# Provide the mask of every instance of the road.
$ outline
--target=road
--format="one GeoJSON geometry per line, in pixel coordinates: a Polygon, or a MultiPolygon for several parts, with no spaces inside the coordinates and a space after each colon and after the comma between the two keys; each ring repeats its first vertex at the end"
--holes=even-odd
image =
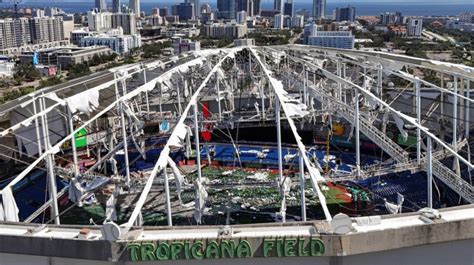
{"type": "Polygon", "coordinates": [[[298,34],[294,37],[289,40],[289,44],[295,44],[295,43],[299,38],[300,40],[300,38],[303,33],[304,32],[302,32],[298,34]]]}
{"type": "Polygon", "coordinates": [[[455,39],[451,37],[447,37],[447,38],[440,35],[436,33],[425,30],[423,30],[422,33],[422,35],[428,38],[433,39],[437,39],[437,40],[446,42],[448,41],[452,43],[455,43],[455,39]]]}

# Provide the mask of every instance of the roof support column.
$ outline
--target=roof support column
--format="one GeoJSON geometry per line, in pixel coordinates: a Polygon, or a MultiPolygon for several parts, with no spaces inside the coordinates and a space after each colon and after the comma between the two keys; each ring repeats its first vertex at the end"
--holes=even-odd
{"type": "MultiPolygon", "coordinates": [[[[283,180],[284,182],[283,176],[283,172],[282,153],[281,132],[281,119],[280,115],[281,111],[281,107],[278,98],[276,98],[275,105],[275,112],[277,124],[277,139],[278,159],[278,181],[280,186],[280,190],[282,190],[283,180]]],[[[282,214],[282,222],[286,222],[286,214],[282,214]]],[[[285,196],[284,193],[283,196],[285,196]]]]}
{"type": "MultiPolygon", "coordinates": [[[[48,154],[46,157],[46,162],[47,166],[49,189],[49,194],[51,201],[51,219],[54,219],[56,225],[59,225],[60,223],[59,213],[57,199],[57,194],[56,179],[54,171],[54,158],[52,154],[48,154]]],[[[42,126],[44,141],[45,150],[50,150],[51,146],[49,138],[49,133],[47,113],[42,116],[42,126]]],[[[44,97],[40,98],[40,111],[46,109],[44,97]]]]}

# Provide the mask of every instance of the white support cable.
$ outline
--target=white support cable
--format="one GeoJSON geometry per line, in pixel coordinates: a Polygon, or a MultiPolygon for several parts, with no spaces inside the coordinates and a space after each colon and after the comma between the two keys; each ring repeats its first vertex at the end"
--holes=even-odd
{"type": "Polygon", "coordinates": [[[433,208],[432,191],[433,173],[432,147],[432,142],[431,138],[427,138],[427,161],[428,159],[427,168],[427,196],[428,194],[427,202],[429,208],[433,208]]]}
{"type": "MultiPolygon", "coordinates": [[[[202,175],[200,151],[199,133],[198,112],[198,106],[197,102],[194,102],[194,112],[193,110],[194,118],[195,133],[194,137],[195,141],[196,157],[196,162],[198,174],[198,180],[201,185],[202,183],[202,175]]],[[[199,218],[197,221],[198,224],[201,224],[201,219],[202,213],[199,205],[201,205],[201,198],[197,193],[198,202],[196,206],[197,207],[200,214],[199,213],[199,218]]],[[[196,192],[200,192],[197,189],[196,192]]],[[[209,153],[208,150],[207,153],[209,153]]]]}
{"type": "Polygon", "coordinates": [[[460,155],[440,139],[426,128],[421,125],[413,118],[397,110],[396,110],[387,103],[374,95],[369,91],[355,84],[350,81],[343,79],[316,65],[307,61],[306,63],[317,69],[322,71],[325,76],[337,82],[342,82],[349,86],[360,89],[361,92],[370,97],[375,101],[380,104],[393,113],[413,125],[420,128],[421,131],[430,137],[465,164],[471,169],[474,169],[474,165],[472,164],[460,155]]]}
{"type": "MultiPolygon", "coordinates": [[[[445,88],[441,87],[422,79],[419,79],[408,73],[398,70],[398,71],[385,68],[381,71],[391,74],[393,74],[404,79],[412,82],[419,81],[427,86],[449,94],[454,95],[454,92],[445,88]]],[[[358,64],[362,66],[363,65],[372,69],[377,69],[377,67],[367,63],[363,62],[356,61],[344,58],[331,56],[327,54],[323,55],[332,59],[333,60],[343,60],[347,62],[354,63],[358,64]]],[[[458,95],[459,97],[474,103],[474,99],[462,95],[458,95]]],[[[425,66],[407,63],[404,64],[409,65],[416,67],[421,67],[426,68],[425,66]]],[[[429,69],[444,72],[446,71],[439,69],[435,69],[427,68],[429,69]]],[[[379,57],[375,57],[371,54],[372,58],[380,59],[379,57]]],[[[463,66],[468,70],[473,68],[463,66]]],[[[353,52],[345,50],[339,52],[353,52]]],[[[265,47],[268,49],[272,49],[274,48],[265,47]]],[[[474,73],[472,69],[470,73],[474,73]]],[[[469,79],[472,78],[465,76],[469,79]]],[[[303,52],[308,52],[307,50],[303,52]]],[[[442,61],[438,63],[443,63],[442,61]]],[[[461,64],[457,66],[462,66],[461,64]]],[[[363,55],[364,57],[367,55],[363,55]]],[[[458,75],[461,73],[457,73],[458,75]]],[[[418,59],[420,58],[415,58],[418,59]]]]}
{"type": "MultiPolygon", "coordinates": [[[[48,179],[50,198],[56,198],[51,201],[51,214],[54,218],[56,225],[60,225],[60,219],[58,215],[59,211],[58,209],[57,194],[56,179],[54,171],[54,165],[53,154],[48,154],[46,157],[47,169],[48,175],[48,179]]],[[[47,114],[42,116],[42,127],[44,139],[45,150],[51,149],[51,145],[49,137],[49,130],[48,125],[47,114]]],[[[45,109],[45,102],[44,98],[40,98],[39,103],[40,101],[40,110],[45,109]]]]}
{"type": "Polygon", "coordinates": [[[303,154],[299,153],[299,164],[300,182],[301,202],[301,215],[302,221],[307,221],[306,212],[305,192],[305,184],[304,165],[303,154]]]}
{"type": "Polygon", "coordinates": [[[122,234],[126,234],[133,225],[135,221],[140,213],[142,208],[151,189],[154,179],[158,172],[162,170],[166,167],[168,158],[170,151],[170,140],[178,138],[178,130],[175,129],[179,127],[184,125],[184,122],[187,117],[191,107],[196,105],[197,98],[202,90],[207,84],[209,80],[212,76],[221,66],[225,59],[230,58],[234,56],[235,52],[241,50],[242,48],[229,49],[227,54],[214,66],[190,99],[188,104],[183,112],[170,137],[160,154],[159,158],[151,172],[149,177],[141,194],[129,219],[127,222],[121,225],[121,230],[122,234]]]}
{"type": "MultiPolygon", "coordinates": [[[[471,186],[465,181],[459,177],[440,162],[437,160],[433,160],[433,170],[435,175],[439,178],[447,185],[457,192],[470,203],[474,202],[474,196],[473,187],[471,186]]],[[[420,129],[427,135],[435,140],[450,152],[450,154],[458,158],[465,163],[465,159],[456,153],[451,150],[450,147],[434,135],[429,132],[426,128],[422,127],[420,129]]],[[[312,65],[316,69],[320,69],[328,78],[333,80],[337,82],[344,82],[345,84],[349,84],[353,87],[360,89],[360,87],[347,80],[342,80],[335,77],[320,67],[308,62],[307,61],[308,65],[312,65]]],[[[388,109],[400,116],[405,115],[389,107],[388,109]]],[[[409,120],[409,122],[413,124],[412,118],[407,116],[402,118],[409,120]]],[[[364,90],[362,92],[371,96],[371,93],[364,90]]],[[[301,60],[297,58],[293,58],[297,62],[301,62],[301,60]]],[[[385,102],[381,101],[383,106],[388,106],[385,102]]],[[[381,99],[374,99],[380,103],[381,99]]],[[[472,167],[469,161],[468,166],[472,167]]]]}
{"type": "MultiPolygon", "coordinates": [[[[282,191],[284,183],[283,171],[282,154],[281,132],[281,120],[280,116],[281,112],[281,108],[279,100],[277,99],[275,103],[275,111],[277,126],[277,139],[278,161],[278,180],[280,191],[282,191]]],[[[282,215],[282,222],[285,223],[286,221],[286,211],[281,211],[282,215]]],[[[283,203],[285,200],[285,196],[284,192],[281,192],[281,193],[283,197],[283,203]]]]}
{"type": "MultiPolygon", "coordinates": [[[[280,93],[275,93],[287,118],[287,121],[292,131],[298,146],[299,151],[305,155],[303,157],[305,166],[307,167],[310,174],[313,186],[317,194],[324,212],[327,221],[333,220],[327,206],[325,197],[321,191],[318,183],[318,179],[322,178],[318,170],[311,170],[312,166],[309,159],[306,154],[306,149],[304,145],[301,140],[301,137],[298,135],[296,127],[292,118],[288,116],[288,111],[285,103],[279,94],[280,93]]],[[[261,66],[263,71],[266,75],[270,81],[270,84],[275,91],[277,89],[276,84],[271,81],[276,81],[271,75],[271,71],[267,69],[261,60],[254,48],[250,47],[250,49],[257,61],[261,66]]]]}
{"type": "MultiPolygon", "coordinates": [[[[3,188],[5,189],[12,186],[16,184],[21,180],[28,174],[30,173],[33,168],[43,160],[44,160],[47,155],[52,154],[59,152],[61,146],[66,142],[74,138],[74,135],[78,133],[94,121],[99,118],[112,109],[124,99],[128,99],[133,97],[146,90],[144,88],[140,89],[137,88],[133,91],[117,99],[94,116],[85,122],[80,126],[74,130],[74,132],[67,135],[61,140],[57,142],[54,146],[44,152],[34,161],[25,169],[3,188]]],[[[37,113],[37,115],[41,115],[45,114],[50,111],[53,106],[59,106],[56,104],[49,108],[44,111],[37,113]]]]}
{"type": "MultiPolygon", "coordinates": [[[[416,105],[416,109],[417,121],[420,125],[422,124],[421,115],[421,88],[420,83],[419,81],[415,81],[416,105]]],[[[417,146],[416,144],[417,150],[416,156],[418,164],[419,163],[421,163],[421,132],[420,127],[417,127],[417,135],[416,133],[417,141],[417,146]]]]}

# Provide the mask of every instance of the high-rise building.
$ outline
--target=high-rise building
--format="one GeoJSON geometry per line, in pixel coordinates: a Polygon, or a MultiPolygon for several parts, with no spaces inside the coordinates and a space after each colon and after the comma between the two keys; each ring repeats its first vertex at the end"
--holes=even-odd
{"type": "Polygon", "coordinates": [[[49,7],[45,8],[45,16],[50,16],[50,17],[62,14],[64,14],[64,11],[62,9],[55,7],[49,7]]]}
{"type": "Polygon", "coordinates": [[[335,48],[344,49],[354,49],[354,41],[355,37],[353,36],[351,31],[318,31],[316,35],[308,37],[308,45],[323,47],[335,48]]]}
{"type": "Polygon", "coordinates": [[[195,19],[195,15],[194,10],[195,12],[194,5],[190,3],[180,3],[179,5],[175,5],[174,7],[176,10],[176,14],[179,18],[180,21],[192,20],[195,19]]]}
{"type": "Polygon", "coordinates": [[[140,16],[141,11],[140,6],[140,0],[129,0],[129,7],[137,17],[140,16]]]}
{"type": "Polygon", "coordinates": [[[304,25],[304,16],[300,15],[296,15],[292,17],[292,21],[291,26],[295,28],[302,28],[304,25]]]}
{"type": "Polygon", "coordinates": [[[32,16],[36,18],[39,17],[43,17],[47,14],[45,14],[45,10],[40,8],[38,8],[34,10],[32,14],[32,16]]]}
{"type": "Polygon", "coordinates": [[[51,42],[63,40],[64,38],[63,17],[44,17],[42,18],[31,18],[29,22],[31,37],[31,42],[34,44],[38,44],[51,42]]]}
{"type": "Polygon", "coordinates": [[[260,15],[261,7],[260,9],[261,0],[253,0],[253,12],[252,16],[255,16],[260,15]]]}
{"type": "Polygon", "coordinates": [[[304,28],[304,43],[310,45],[324,47],[336,48],[343,49],[353,49],[354,47],[355,37],[351,31],[322,31],[318,30],[318,26],[314,23],[308,23],[304,28]]]}
{"type": "Polygon", "coordinates": [[[206,25],[205,30],[205,35],[210,37],[211,38],[240,38],[244,37],[247,33],[247,27],[245,24],[229,23],[226,24],[222,23],[212,23],[214,24],[206,25]]]}
{"type": "Polygon", "coordinates": [[[200,5],[199,0],[185,0],[189,3],[193,4],[193,8],[194,8],[193,12],[194,14],[194,18],[192,19],[197,19],[195,18],[199,17],[200,11],[200,5]]]}
{"type": "Polygon", "coordinates": [[[136,19],[134,13],[116,13],[104,12],[98,13],[94,11],[89,11],[87,15],[88,21],[88,26],[89,30],[94,31],[102,31],[107,30],[111,28],[115,28],[122,27],[124,34],[129,35],[137,33],[136,26],[136,19]]]}
{"type": "Polygon", "coordinates": [[[407,32],[408,36],[414,36],[418,37],[422,35],[422,25],[423,23],[421,18],[408,18],[406,28],[407,26],[407,32]]]}
{"type": "Polygon", "coordinates": [[[95,8],[96,8],[100,11],[106,11],[107,9],[107,5],[106,0],[95,0],[95,8]]]}
{"type": "Polygon", "coordinates": [[[175,54],[179,54],[183,52],[193,51],[196,50],[200,50],[200,42],[198,41],[192,41],[189,39],[183,39],[180,37],[173,37],[172,40],[172,44],[175,54]]]}
{"type": "Polygon", "coordinates": [[[385,12],[380,15],[380,24],[385,25],[395,24],[398,25],[403,23],[403,18],[400,12],[394,12],[396,13],[390,12],[385,12]]]}
{"type": "Polygon", "coordinates": [[[202,5],[200,9],[200,14],[205,13],[207,14],[212,13],[212,9],[210,5],[207,3],[206,3],[202,5]]]}
{"type": "Polygon", "coordinates": [[[304,26],[303,35],[303,43],[307,44],[309,36],[315,36],[317,31],[317,25],[314,23],[308,23],[308,24],[304,26]]]}
{"type": "Polygon", "coordinates": [[[317,19],[324,18],[326,14],[326,0],[313,0],[313,11],[312,16],[317,19]]]}
{"type": "Polygon", "coordinates": [[[113,0],[112,3],[112,12],[116,13],[120,13],[122,11],[121,8],[121,4],[120,0],[113,0]]]}
{"type": "Polygon", "coordinates": [[[279,29],[283,29],[284,25],[284,17],[286,17],[282,14],[277,14],[279,15],[275,15],[274,20],[274,28],[279,29]]]}
{"type": "Polygon", "coordinates": [[[159,14],[161,17],[165,17],[169,15],[168,12],[168,8],[166,7],[161,8],[159,10],[159,14]]]}
{"type": "Polygon", "coordinates": [[[282,13],[283,5],[283,0],[274,0],[274,4],[273,9],[276,10],[281,11],[282,13]]]}
{"type": "Polygon", "coordinates": [[[474,13],[466,12],[464,12],[459,14],[459,20],[460,22],[469,23],[474,23],[474,13]]]}
{"type": "Polygon", "coordinates": [[[292,0],[287,0],[284,4],[284,9],[283,14],[287,16],[293,16],[294,7],[293,2],[292,0]]]}
{"type": "Polygon", "coordinates": [[[248,16],[254,16],[254,12],[255,6],[254,0],[236,0],[235,3],[236,12],[242,11],[246,11],[248,16]]]}
{"type": "Polygon", "coordinates": [[[245,11],[240,11],[236,13],[236,19],[237,23],[244,24],[242,23],[246,23],[247,16],[247,12],[245,11]]]}
{"type": "Polygon", "coordinates": [[[236,1],[234,0],[217,0],[217,5],[218,13],[217,18],[220,19],[235,19],[236,7],[236,1]]]}
{"type": "Polygon", "coordinates": [[[347,6],[349,7],[343,8],[336,8],[335,13],[335,20],[340,22],[343,21],[347,21],[354,22],[355,20],[355,7],[347,6]]]}
{"type": "Polygon", "coordinates": [[[89,30],[94,31],[98,31],[103,29],[107,29],[112,27],[111,18],[111,13],[105,12],[97,12],[94,10],[87,12],[87,16],[88,26],[89,30]]]}
{"type": "Polygon", "coordinates": [[[214,20],[214,13],[210,12],[212,13],[201,13],[201,15],[200,19],[201,23],[205,24],[214,20]]]}
{"type": "Polygon", "coordinates": [[[31,43],[31,37],[29,25],[29,21],[27,18],[23,18],[15,19],[7,18],[0,20],[0,50],[15,47],[26,45],[31,43]]]}
{"type": "Polygon", "coordinates": [[[141,35],[132,35],[114,34],[102,33],[96,35],[83,37],[80,42],[80,47],[102,46],[106,46],[115,52],[120,54],[124,54],[128,53],[133,49],[141,47],[142,43],[141,42],[141,35]]]}
{"type": "Polygon", "coordinates": [[[133,35],[138,33],[136,27],[136,19],[134,14],[132,13],[113,13],[115,14],[111,14],[111,28],[116,28],[121,27],[123,30],[123,34],[128,35],[133,35]]]}

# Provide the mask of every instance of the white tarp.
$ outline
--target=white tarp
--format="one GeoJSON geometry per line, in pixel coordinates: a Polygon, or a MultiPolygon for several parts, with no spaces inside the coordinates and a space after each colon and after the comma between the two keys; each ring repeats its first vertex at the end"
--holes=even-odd
{"type": "Polygon", "coordinates": [[[0,202],[0,221],[5,221],[5,214],[3,208],[2,202],[0,202]]]}
{"type": "Polygon", "coordinates": [[[117,199],[117,195],[116,191],[114,191],[106,202],[106,217],[105,222],[114,221],[118,220],[117,219],[116,206],[117,199]]]}
{"type": "Polygon", "coordinates": [[[289,194],[291,187],[291,178],[286,176],[280,188],[280,194],[282,197],[281,205],[280,209],[280,213],[283,218],[286,214],[286,208],[287,210],[286,203],[286,197],[290,195],[289,194]]]}
{"type": "Polygon", "coordinates": [[[89,114],[96,109],[99,105],[99,91],[97,88],[93,88],[77,94],[66,99],[67,104],[69,108],[72,113],[81,112],[79,113],[89,114]]]}
{"type": "Polygon", "coordinates": [[[171,168],[172,168],[173,174],[175,178],[175,182],[177,191],[178,197],[180,204],[182,204],[181,194],[182,190],[182,187],[185,182],[185,178],[184,177],[181,173],[175,162],[169,156],[168,158],[168,163],[171,168]]]}
{"type": "Polygon", "coordinates": [[[205,208],[205,203],[208,197],[208,194],[204,187],[199,180],[194,181],[195,192],[196,190],[195,205],[194,218],[197,223],[200,224],[201,222],[202,214],[205,208]]]}
{"type": "Polygon", "coordinates": [[[19,215],[19,210],[15,201],[15,199],[13,195],[11,187],[9,187],[2,190],[2,200],[4,217],[4,221],[17,222],[19,222],[19,218],[18,213],[19,215]]]}
{"type": "Polygon", "coordinates": [[[75,178],[72,178],[70,181],[68,191],[69,196],[69,200],[73,202],[78,204],[79,207],[82,207],[82,203],[83,204],[81,199],[85,192],[85,190],[82,186],[80,182],[75,178]]]}
{"type": "Polygon", "coordinates": [[[408,134],[404,128],[404,123],[403,121],[398,115],[391,113],[394,120],[396,124],[398,129],[402,135],[404,139],[404,141],[406,141],[408,137],[408,134]]]}

